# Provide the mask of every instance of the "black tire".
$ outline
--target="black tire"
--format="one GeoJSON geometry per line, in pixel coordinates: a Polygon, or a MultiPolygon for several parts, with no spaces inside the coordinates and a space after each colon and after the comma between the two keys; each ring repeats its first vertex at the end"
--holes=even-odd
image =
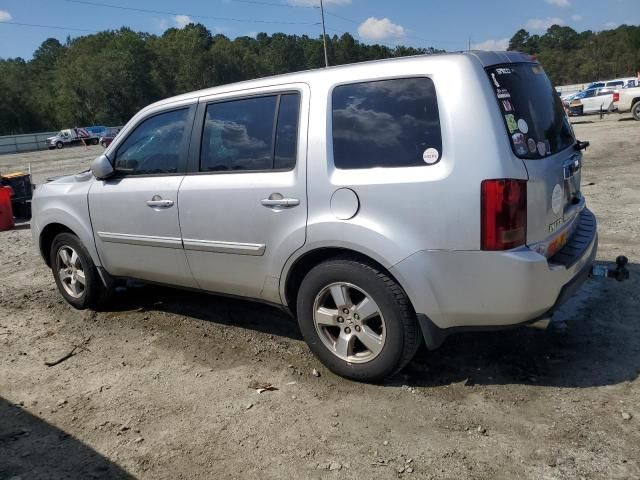
{"type": "Polygon", "coordinates": [[[95,138],[91,140],[91,144],[94,145],[98,145],[99,141],[99,139],[95,138]]]}
{"type": "Polygon", "coordinates": [[[58,149],[62,149],[64,145],[63,142],[59,141],[57,142],[56,143],[56,148],[58,149]]]}
{"type": "Polygon", "coordinates": [[[77,309],[84,309],[91,308],[96,309],[104,306],[111,297],[114,291],[113,288],[108,288],[104,286],[93,261],[90,255],[78,237],[70,233],[60,233],[53,240],[50,252],[50,263],[55,282],[61,295],[72,306],[77,309]],[[66,291],[58,272],[62,267],[62,261],[58,254],[60,250],[69,247],[76,252],[85,277],[84,291],[79,297],[75,297],[66,291]]]}
{"type": "Polygon", "coordinates": [[[638,101],[632,106],[631,111],[632,115],[635,120],[640,121],[640,101],[638,101]]]}
{"type": "Polygon", "coordinates": [[[422,336],[414,310],[404,290],[391,278],[378,267],[350,257],[341,257],[324,262],[315,267],[306,275],[301,284],[297,299],[297,317],[302,334],[311,350],[327,368],[336,374],[356,381],[379,382],[393,375],[406,366],[416,353],[422,342],[422,336]],[[324,344],[315,326],[313,312],[317,295],[328,286],[337,282],[347,282],[367,292],[377,305],[384,319],[386,334],[386,338],[379,354],[365,363],[351,363],[337,356],[324,344]]]}

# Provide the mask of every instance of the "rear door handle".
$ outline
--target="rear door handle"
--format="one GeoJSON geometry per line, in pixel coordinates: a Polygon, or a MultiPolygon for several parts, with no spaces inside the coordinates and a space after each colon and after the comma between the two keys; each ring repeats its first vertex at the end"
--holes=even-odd
{"type": "Polygon", "coordinates": [[[266,199],[262,199],[261,202],[262,205],[268,207],[272,207],[289,208],[294,207],[299,205],[300,203],[299,199],[291,198],[284,198],[276,199],[268,198],[266,199]]]}
{"type": "Polygon", "coordinates": [[[155,195],[152,200],[147,201],[146,203],[149,207],[156,208],[168,208],[174,205],[174,202],[171,200],[165,200],[160,197],[156,195],[155,195]]]}

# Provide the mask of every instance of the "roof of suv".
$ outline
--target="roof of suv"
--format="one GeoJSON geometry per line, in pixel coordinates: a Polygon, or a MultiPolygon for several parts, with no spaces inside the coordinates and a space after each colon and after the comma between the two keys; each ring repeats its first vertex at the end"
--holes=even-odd
{"type": "Polygon", "coordinates": [[[382,66],[386,64],[393,65],[400,63],[414,61],[418,59],[441,58],[445,57],[458,58],[463,57],[472,58],[479,62],[485,68],[492,65],[536,61],[529,55],[518,52],[496,51],[466,51],[462,52],[435,54],[429,54],[368,61],[295,72],[221,85],[187,93],[161,100],[148,107],[155,107],[183,100],[220,93],[236,89],[235,87],[249,88],[266,86],[275,82],[288,83],[303,82],[320,75],[334,74],[339,71],[347,69],[362,68],[372,64],[382,66]]]}

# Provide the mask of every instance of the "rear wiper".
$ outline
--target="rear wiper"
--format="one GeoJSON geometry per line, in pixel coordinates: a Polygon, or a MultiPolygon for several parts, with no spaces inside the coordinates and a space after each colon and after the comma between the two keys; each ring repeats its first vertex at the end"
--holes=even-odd
{"type": "Polygon", "coordinates": [[[585,150],[586,150],[590,143],[589,141],[584,141],[576,140],[576,141],[574,145],[574,149],[578,151],[585,150]]]}

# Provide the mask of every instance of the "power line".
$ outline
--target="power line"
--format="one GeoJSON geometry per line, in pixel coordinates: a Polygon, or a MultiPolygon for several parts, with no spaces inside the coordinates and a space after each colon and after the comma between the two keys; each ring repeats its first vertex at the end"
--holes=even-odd
{"type": "Polygon", "coordinates": [[[285,3],[279,3],[271,2],[256,0],[231,0],[232,2],[250,4],[266,6],[282,7],[291,8],[301,8],[318,9],[318,6],[305,5],[285,3]]]}
{"type": "Polygon", "coordinates": [[[246,23],[274,24],[301,25],[314,26],[319,24],[319,22],[302,22],[280,21],[257,20],[249,19],[222,17],[206,15],[201,15],[182,12],[173,12],[158,10],[137,8],[135,7],[128,7],[110,4],[85,0],[64,0],[67,2],[92,6],[116,9],[121,10],[132,11],[142,13],[150,13],[162,15],[170,15],[175,16],[180,15],[184,15],[195,18],[246,23]]]}
{"type": "Polygon", "coordinates": [[[9,21],[1,21],[0,25],[6,24],[13,25],[31,27],[45,28],[54,29],[74,31],[88,32],[95,33],[99,31],[93,30],[85,29],[70,27],[56,26],[52,25],[36,24],[25,23],[9,21]]]}
{"type": "Polygon", "coordinates": [[[328,12],[325,14],[336,18],[341,19],[354,24],[358,24],[358,26],[361,22],[339,15],[334,13],[328,12]]]}

